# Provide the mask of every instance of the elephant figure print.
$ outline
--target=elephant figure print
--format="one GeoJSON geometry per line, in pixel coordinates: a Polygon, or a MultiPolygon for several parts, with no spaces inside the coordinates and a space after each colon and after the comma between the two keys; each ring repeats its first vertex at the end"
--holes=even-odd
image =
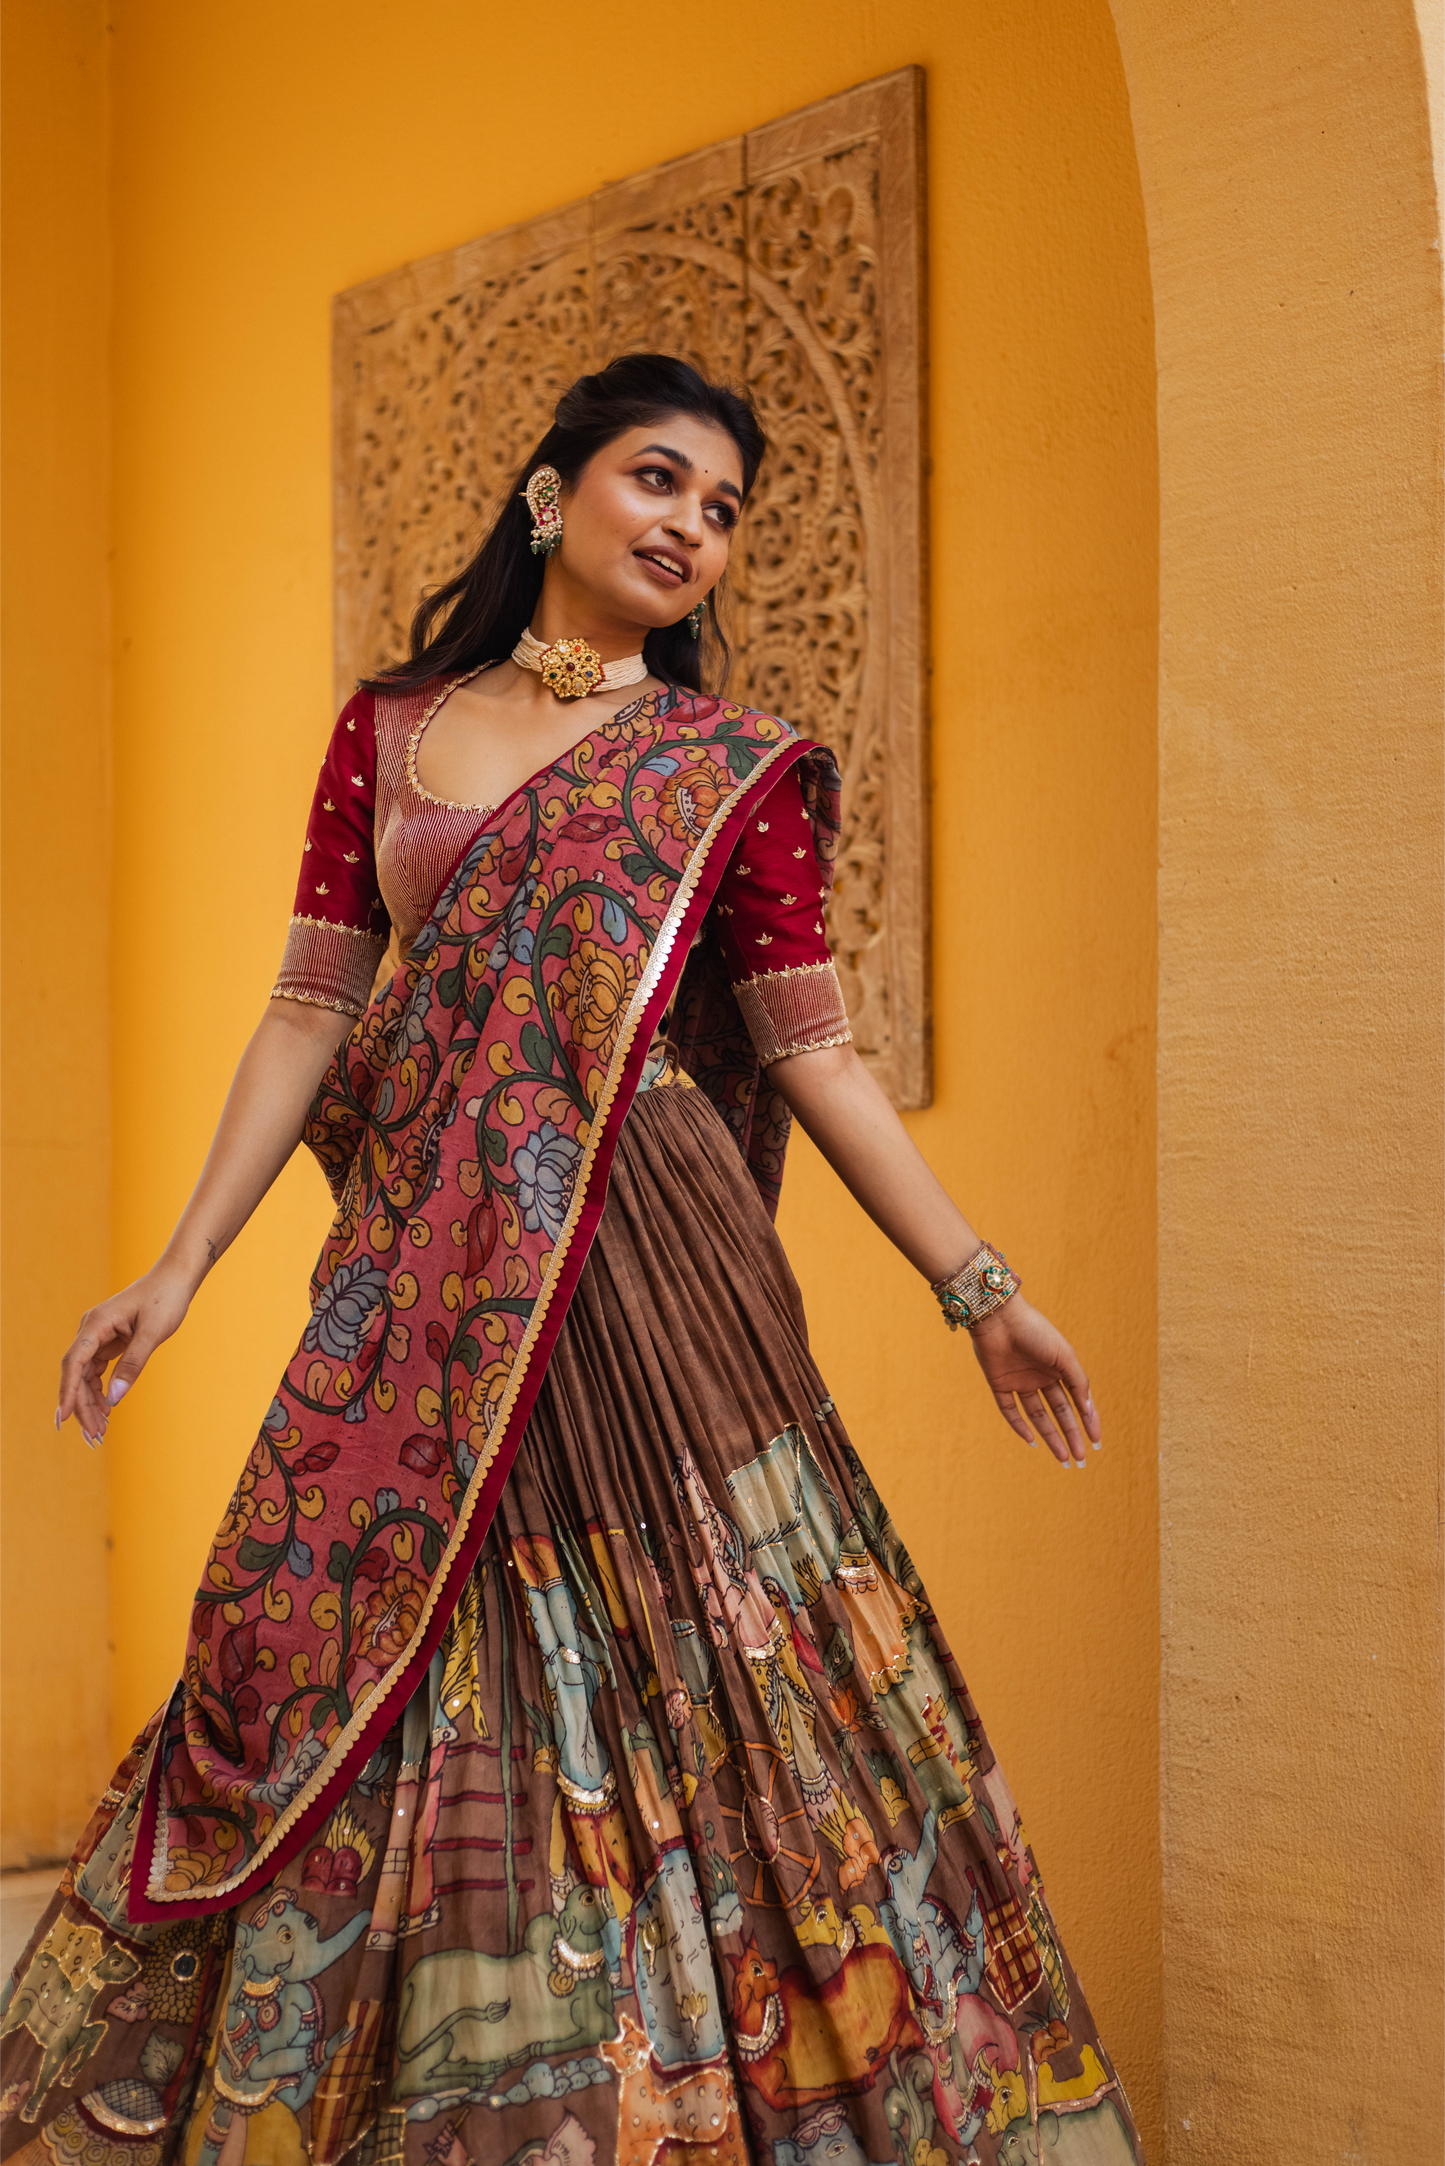
{"type": "Polygon", "coordinates": [[[596,1890],[584,1882],[572,1889],[558,1918],[542,1913],[528,1923],[519,1952],[502,1956],[471,1948],[445,1949],[419,1958],[402,1983],[398,2021],[396,2097],[469,2091],[536,2056],[576,2052],[613,2036],[616,2028],[604,1946],[604,1910],[596,1890]]]}
{"type": "Polygon", "coordinates": [[[718,1976],[713,1965],[706,1914],[689,1852],[680,1847],[665,1853],[634,1914],[634,1970],[639,2007],[657,2063],[667,2069],[712,2060],[723,2052],[725,2042],[718,1976]]]}
{"type": "Polygon", "coordinates": [[[1014,2122],[999,2141],[997,2166],[1136,2166],[1136,2154],[1123,2119],[1112,2100],[1107,2097],[1094,2106],[1079,2110],[1045,2109],[1040,2112],[1036,2131],[1027,2120],[1014,2122]]]}
{"type": "Polygon", "coordinates": [[[975,1893],[967,1926],[961,1931],[949,1908],[927,1895],[927,1885],[937,1858],[939,1835],[938,1816],[932,1808],[924,1816],[917,1851],[894,1848],[883,1858],[890,1892],[879,1908],[879,1918],[908,1974],[924,2014],[925,2029],[935,2042],[951,2034],[954,2007],[959,1993],[976,1993],[983,1976],[985,1957],[982,1913],[975,1893]]]}
{"type": "Polygon", "coordinates": [[[791,2137],[774,2140],[772,2166],[895,2166],[893,2161],[873,2161],[850,2126],[846,2108],[835,2103],[824,2107],[795,2129],[791,2137]]]}
{"type": "Polygon", "coordinates": [[[962,1928],[948,1907],[928,1894],[927,1887],[936,1861],[939,1836],[938,1816],[932,1809],[925,1815],[916,1852],[896,1848],[884,1857],[890,1890],[878,1914],[914,1991],[920,2022],[938,2061],[940,2103],[960,2140],[972,2139],[999,2076],[1018,2067],[1019,2045],[1013,2025],[980,1994],[987,1960],[986,1924],[976,1888],[962,1928]]]}
{"type": "Polygon", "coordinates": [[[21,2118],[31,2123],[54,2082],[71,2083],[106,2035],[107,2022],[90,2020],[93,2006],[105,1986],[129,1982],[141,1967],[136,1955],[115,1944],[106,1952],[99,1928],[74,1923],[62,1912],[17,1983],[0,2027],[0,2039],[24,2028],[33,2036],[43,2055],[21,2118]]]}
{"type": "Polygon", "coordinates": [[[235,2109],[249,2116],[276,2102],[295,2113],[310,2101],[330,2059],[352,2034],[345,2026],[324,2038],[324,2007],[314,1981],[350,1950],[367,1928],[367,1914],[361,1910],[331,1938],[322,1939],[316,1919],[301,1909],[295,1890],[278,1885],[247,1920],[237,1924],[227,2000],[212,2077],[215,2095],[198,2166],[216,2166],[235,2109]]]}

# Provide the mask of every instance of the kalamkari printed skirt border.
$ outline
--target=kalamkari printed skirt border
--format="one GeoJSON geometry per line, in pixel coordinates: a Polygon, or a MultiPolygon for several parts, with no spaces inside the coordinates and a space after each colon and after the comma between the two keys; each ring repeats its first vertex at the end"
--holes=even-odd
{"type": "MultiPolygon", "coordinates": [[[[910,1560],[813,1367],[796,1281],[726,1128],[702,1093],[676,1084],[642,1093],[622,1133],[603,1219],[494,1524],[422,1690],[311,1846],[262,1896],[217,1917],[135,1928],[124,1913],[144,1735],[107,1793],[10,1987],[5,2015],[4,2152],[34,2166],[468,2166],[1135,2166],[1142,2156],[1127,2102],[1057,1933],[1015,1805],[910,1560]]],[[[408,1635],[417,1590],[399,1542],[365,1597],[379,1656],[408,1635]]]]}

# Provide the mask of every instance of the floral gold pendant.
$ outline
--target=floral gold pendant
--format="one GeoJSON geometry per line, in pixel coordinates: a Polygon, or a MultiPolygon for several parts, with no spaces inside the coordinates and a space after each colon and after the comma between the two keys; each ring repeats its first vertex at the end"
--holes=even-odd
{"type": "Polygon", "coordinates": [[[581,638],[567,638],[556,642],[546,649],[541,662],[540,674],[555,696],[564,700],[582,697],[594,691],[603,681],[604,667],[601,657],[587,641],[581,638]]]}

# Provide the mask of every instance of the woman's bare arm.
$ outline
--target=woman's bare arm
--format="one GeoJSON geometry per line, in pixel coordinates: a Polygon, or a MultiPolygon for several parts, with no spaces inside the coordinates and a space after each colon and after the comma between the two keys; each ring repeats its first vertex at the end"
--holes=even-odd
{"type": "MultiPolygon", "coordinates": [[[[954,1274],[977,1252],[981,1239],[944,1190],[913,1143],[899,1117],[850,1044],[793,1055],[772,1065],[769,1074],[806,1132],[874,1222],[932,1284],[954,1274]]],[[[1030,1423],[1062,1463],[1084,1466],[1086,1436],[1098,1449],[1101,1427],[1086,1377],[1072,1349],[1047,1319],[1018,1294],[983,1318],[970,1334],[977,1358],[1004,1417],[1018,1434],[1034,1444],[1030,1423]]]]}
{"type": "Polygon", "coordinates": [[[283,998],[273,999],[242,1055],[199,1181],[159,1261],[136,1282],[88,1311],[62,1364],[57,1426],[74,1414],[92,1445],[104,1432],[109,1411],[139,1375],[152,1351],[178,1328],[202,1279],[243,1227],[297,1147],[307,1111],[339,1041],[351,1029],[351,1018],[334,1010],[283,998]],[[108,1389],[103,1386],[104,1368],[119,1355],[108,1389]]]}

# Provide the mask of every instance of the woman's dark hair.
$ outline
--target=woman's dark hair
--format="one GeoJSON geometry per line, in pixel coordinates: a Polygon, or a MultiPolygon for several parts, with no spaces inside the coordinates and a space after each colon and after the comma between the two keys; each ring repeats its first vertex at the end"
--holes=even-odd
{"type": "MultiPolygon", "coordinates": [[[[474,558],[455,578],[424,596],[412,620],[408,659],[365,681],[372,690],[408,685],[508,657],[534,615],[546,561],[530,549],[532,517],[521,492],[536,469],[549,464],[572,486],[595,453],[624,432],[682,414],[721,428],[735,441],[742,463],[744,500],[750,494],[767,442],[750,400],[730,387],[709,382],[685,361],[670,355],[645,353],[620,356],[598,372],[578,378],[557,403],[553,423],[517,475],[490,530],[474,558]]],[[[651,673],[668,683],[701,691],[704,649],[714,650],[719,685],[725,682],[730,655],[713,596],[708,596],[705,638],[694,639],[685,622],[648,632],[642,653],[651,673]]]]}

